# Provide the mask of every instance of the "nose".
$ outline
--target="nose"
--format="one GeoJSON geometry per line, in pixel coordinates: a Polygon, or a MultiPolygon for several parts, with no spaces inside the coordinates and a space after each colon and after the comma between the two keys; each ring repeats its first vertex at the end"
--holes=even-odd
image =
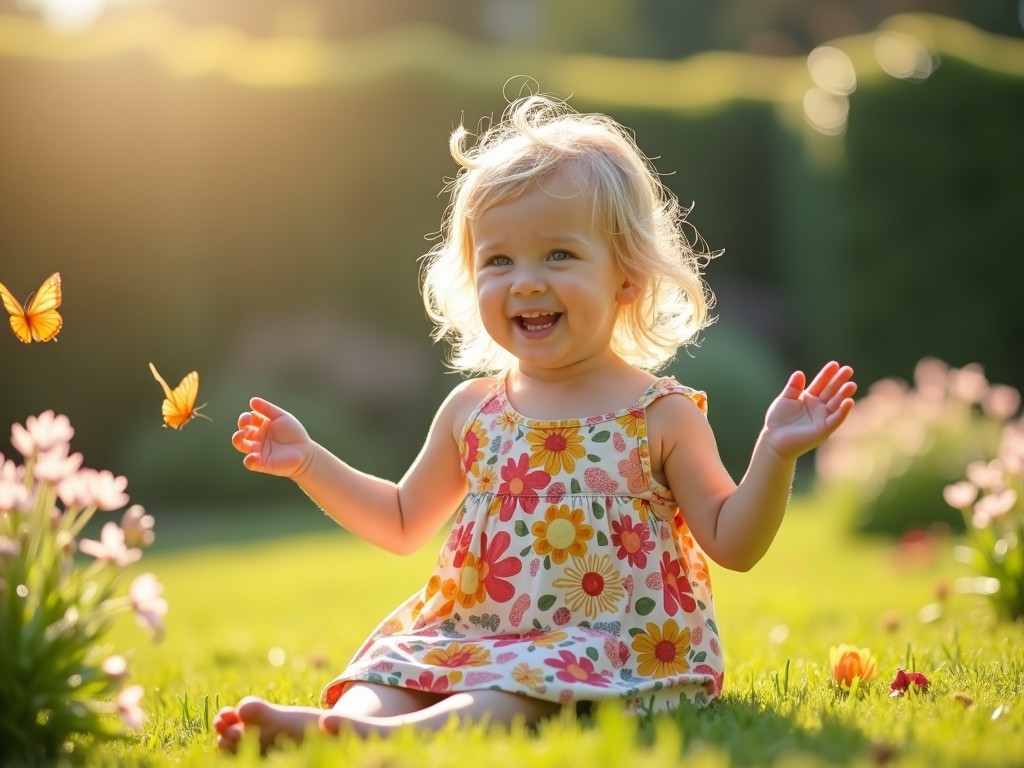
{"type": "Polygon", "coordinates": [[[529,265],[518,265],[513,273],[510,288],[510,292],[515,295],[526,295],[542,293],[546,290],[546,284],[536,269],[529,265]]]}

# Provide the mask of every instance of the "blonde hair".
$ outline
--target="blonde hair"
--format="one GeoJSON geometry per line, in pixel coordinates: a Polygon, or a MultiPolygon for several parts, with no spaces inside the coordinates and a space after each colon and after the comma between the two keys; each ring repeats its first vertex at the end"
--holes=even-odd
{"type": "Polygon", "coordinates": [[[539,179],[559,169],[569,173],[580,189],[592,190],[596,220],[608,235],[611,249],[627,279],[639,288],[639,299],[621,308],[611,341],[612,351],[634,366],[653,372],[670,361],[681,346],[694,342],[700,330],[709,324],[713,297],[701,275],[701,266],[718,253],[709,253],[694,229],[694,245],[684,234],[687,211],[661,182],[659,175],[625,128],[606,115],[578,113],[562,101],[535,95],[511,102],[501,120],[483,133],[472,147],[466,148],[468,132],[461,126],[452,133],[449,144],[452,156],[461,167],[446,188],[451,197],[438,242],[423,258],[421,273],[423,298],[428,315],[435,324],[433,339],[449,341],[452,347],[450,366],[466,372],[493,373],[511,368],[515,358],[493,341],[485,331],[478,309],[473,269],[472,221],[494,206],[514,200],[539,179]]]}

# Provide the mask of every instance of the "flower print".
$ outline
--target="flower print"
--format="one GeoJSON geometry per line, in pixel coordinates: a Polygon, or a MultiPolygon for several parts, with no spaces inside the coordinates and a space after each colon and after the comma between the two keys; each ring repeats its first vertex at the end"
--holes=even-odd
{"type": "Polygon", "coordinates": [[[551,586],[567,590],[565,596],[568,607],[574,611],[582,610],[588,618],[595,619],[599,613],[613,611],[617,603],[625,597],[622,576],[615,568],[610,557],[606,555],[589,554],[583,558],[574,559],[573,564],[566,567],[563,576],[553,581],[551,586]]]}
{"type": "Polygon", "coordinates": [[[525,643],[546,648],[552,648],[556,645],[567,640],[569,636],[567,632],[560,630],[553,631],[543,630],[531,630],[520,634],[509,634],[501,636],[493,642],[496,647],[525,643]]]}
{"type": "Polygon", "coordinates": [[[513,432],[518,428],[518,423],[514,414],[507,410],[503,410],[496,418],[493,423],[494,427],[503,432],[513,432]]]}
{"type": "Polygon", "coordinates": [[[407,679],[405,684],[407,688],[438,694],[451,694],[450,683],[458,683],[462,677],[462,673],[456,670],[446,674],[436,676],[430,671],[423,671],[418,678],[411,678],[407,679]]]}
{"type": "Polygon", "coordinates": [[[616,431],[613,435],[612,442],[614,447],[617,452],[622,453],[626,451],[626,442],[621,432],[616,431]]]}
{"type": "Polygon", "coordinates": [[[457,568],[462,567],[463,562],[471,543],[475,521],[471,521],[465,525],[454,529],[446,542],[446,548],[449,548],[454,554],[452,562],[453,566],[457,568]]]}
{"type": "Polygon", "coordinates": [[[511,457],[500,471],[503,482],[499,485],[498,494],[502,500],[499,519],[506,523],[512,516],[518,503],[526,513],[533,513],[539,502],[538,491],[542,490],[550,481],[551,477],[546,471],[540,470],[530,471],[530,456],[524,452],[516,462],[511,457]]]}
{"type": "Polygon", "coordinates": [[[514,667],[511,671],[511,676],[514,681],[537,693],[541,693],[545,690],[543,670],[539,668],[530,667],[527,662],[521,662],[514,667]]]}
{"type": "Polygon", "coordinates": [[[597,467],[590,467],[585,470],[584,475],[584,481],[588,490],[606,495],[614,494],[618,489],[618,482],[613,479],[606,471],[597,467]]]}
{"type": "Polygon", "coordinates": [[[578,656],[567,650],[558,651],[559,659],[545,659],[544,663],[556,669],[556,677],[560,680],[570,683],[583,683],[599,687],[608,687],[609,681],[603,676],[597,673],[592,660],[585,655],[578,656]]]}
{"type": "Polygon", "coordinates": [[[680,560],[667,552],[663,552],[660,566],[665,612],[670,615],[674,615],[679,608],[685,612],[693,612],[696,608],[696,602],[693,597],[691,585],[684,577],[680,560]]]}
{"type": "Polygon", "coordinates": [[[460,568],[459,573],[458,589],[456,599],[465,608],[470,608],[485,599],[486,590],[481,573],[487,566],[472,552],[467,552],[460,568]]]}
{"type": "Polygon", "coordinates": [[[586,448],[582,445],[584,438],[579,433],[579,427],[554,427],[550,428],[534,428],[525,436],[531,447],[530,463],[532,467],[543,466],[548,475],[555,475],[563,470],[569,474],[575,470],[576,460],[583,458],[586,454],[586,448]]]}
{"type": "Polygon", "coordinates": [[[481,582],[491,599],[498,602],[509,602],[516,593],[515,587],[503,577],[509,577],[514,576],[522,570],[522,562],[517,556],[510,556],[503,559],[499,559],[511,544],[511,537],[507,531],[500,531],[489,541],[486,532],[482,537],[481,547],[483,551],[480,562],[482,566],[481,582]]]}
{"type": "Polygon", "coordinates": [[[487,433],[480,420],[475,420],[467,429],[462,442],[462,460],[463,470],[466,475],[478,473],[478,463],[485,457],[482,448],[488,444],[487,433]]]}
{"type": "Polygon", "coordinates": [[[841,644],[830,648],[829,656],[835,682],[845,688],[851,687],[856,679],[865,683],[874,677],[877,667],[876,661],[868,648],[860,648],[846,644],[841,644]]]}
{"type": "Polygon", "coordinates": [[[452,642],[446,647],[432,649],[424,657],[424,663],[445,667],[483,666],[490,663],[490,651],[479,644],[452,642]]]}
{"type": "Polygon", "coordinates": [[[539,555],[550,555],[552,561],[557,564],[565,563],[569,554],[575,557],[582,557],[588,551],[586,542],[594,537],[594,528],[584,523],[584,512],[580,509],[571,509],[566,505],[551,505],[545,514],[545,520],[535,522],[530,531],[536,538],[532,548],[539,555]]]}
{"type": "Polygon", "coordinates": [[[436,574],[431,576],[424,590],[424,597],[422,601],[415,604],[413,608],[413,619],[416,620],[422,613],[427,613],[426,608],[433,603],[439,604],[427,614],[431,617],[445,617],[453,612],[459,585],[452,579],[443,579],[436,574]],[[434,600],[436,595],[440,595],[440,600],[434,600]]]}
{"type": "Polygon", "coordinates": [[[617,465],[619,473],[626,481],[630,492],[635,493],[641,493],[647,490],[647,486],[638,448],[635,448],[630,451],[628,459],[620,460],[617,465]]]}
{"type": "Polygon", "coordinates": [[[722,691],[724,680],[724,673],[706,664],[700,664],[693,668],[693,673],[707,675],[713,679],[713,690],[708,690],[708,694],[713,696],[718,694],[722,691]]]}
{"type": "Polygon", "coordinates": [[[651,500],[639,498],[634,498],[632,502],[633,509],[637,511],[640,522],[646,522],[652,514],[652,505],[651,500]]]}
{"type": "Polygon", "coordinates": [[[566,496],[566,489],[564,484],[560,482],[553,482],[548,488],[545,497],[545,501],[549,504],[557,504],[566,496]]]}
{"type": "Polygon", "coordinates": [[[477,486],[480,493],[493,493],[497,487],[498,483],[496,474],[494,468],[489,466],[484,466],[480,471],[477,486]]]}
{"type": "Polygon", "coordinates": [[[643,677],[661,678],[686,672],[690,666],[687,658],[690,648],[690,628],[681,629],[675,620],[670,617],[660,628],[655,622],[647,622],[646,631],[636,635],[631,645],[633,650],[638,653],[638,674],[643,677]]]}
{"type": "Polygon", "coordinates": [[[612,520],[611,544],[618,548],[616,555],[619,559],[625,559],[631,567],[646,568],[649,553],[655,549],[655,542],[651,540],[649,526],[642,524],[634,525],[631,517],[627,515],[620,520],[612,520]]]}
{"type": "Polygon", "coordinates": [[[646,425],[646,421],[643,408],[638,406],[633,406],[626,413],[616,419],[617,423],[622,426],[627,436],[633,438],[640,437],[642,438],[647,436],[646,425]]]}

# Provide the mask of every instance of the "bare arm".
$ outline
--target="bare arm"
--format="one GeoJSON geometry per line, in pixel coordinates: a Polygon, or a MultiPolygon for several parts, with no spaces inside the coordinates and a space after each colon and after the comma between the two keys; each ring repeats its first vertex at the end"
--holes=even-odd
{"type": "Polygon", "coordinates": [[[460,467],[458,433],[483,391],[480,379],[457,386],[438,410],[421,451],[401,480],[397,483],[358,471],[311,439],[301,423],[292,415],[275,405],[259,398],[250,400],[251,410],[241,415],[231,443],[245,455],[243,463],[248,469],[291,478],[330,517],[356,535],[395,553],[407,554],[415,551],[434,535],[455,510],[467,489],[460,467]]]}
{"type": "Polygon", "coordinates": [[[850,368],[829,362],[807,387],[803,372],[795,372],[768,411],[747,470],[737,486],[721,463],[712,429],[696,406],[686,398],[664,398],[656,403],[663,471],[690,529],[702,549],[717,563],[734,570],[748,570],[766,554],[781,524],[789,499],[797,458],[826,440],[843,422],[853,406],[852,395],[856,388],[850,368]]]}

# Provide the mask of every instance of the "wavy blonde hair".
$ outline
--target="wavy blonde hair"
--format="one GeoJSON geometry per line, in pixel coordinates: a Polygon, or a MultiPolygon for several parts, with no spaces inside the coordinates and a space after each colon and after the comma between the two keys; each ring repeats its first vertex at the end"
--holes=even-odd
{"type": "Polygon", "coordinates": [[[450,135],[450,152],[461,168],[445,189],[451,196],[437,244],[423,257],[421,268],[422,291],[427,314],[435,324],[433,339],[446,340],[452,345],[451,367],[469,373],[496,373],[512,367],[515,358],[486,334],[479,311],[473,269],[472,222],[490,208],[515,199],[542,178],[560,169],[568,173],[579,188],[591,192],[597,224],[608,234],[611,249],[627,279],[640,288],[638,300],[621,308],[611,340],[612,351],[640,369],[655,371],[669,362],[681,346],[695,342],[699,332],[712,321],[708,314],[715,301],[701,274],[703,265],[716,254],[707,251],[705,243],[686,220],[687,211],[664,185],[652,164],[638,148],[631,133],[607,115],[578,113],[562,101],[536,95],[511,102],[501,120],[482,133],[473,146],[467,147],[468,132],[462,125],[450,135]],[[693,231],[694,244],[686,237],[684,227],[693,231]]]}

